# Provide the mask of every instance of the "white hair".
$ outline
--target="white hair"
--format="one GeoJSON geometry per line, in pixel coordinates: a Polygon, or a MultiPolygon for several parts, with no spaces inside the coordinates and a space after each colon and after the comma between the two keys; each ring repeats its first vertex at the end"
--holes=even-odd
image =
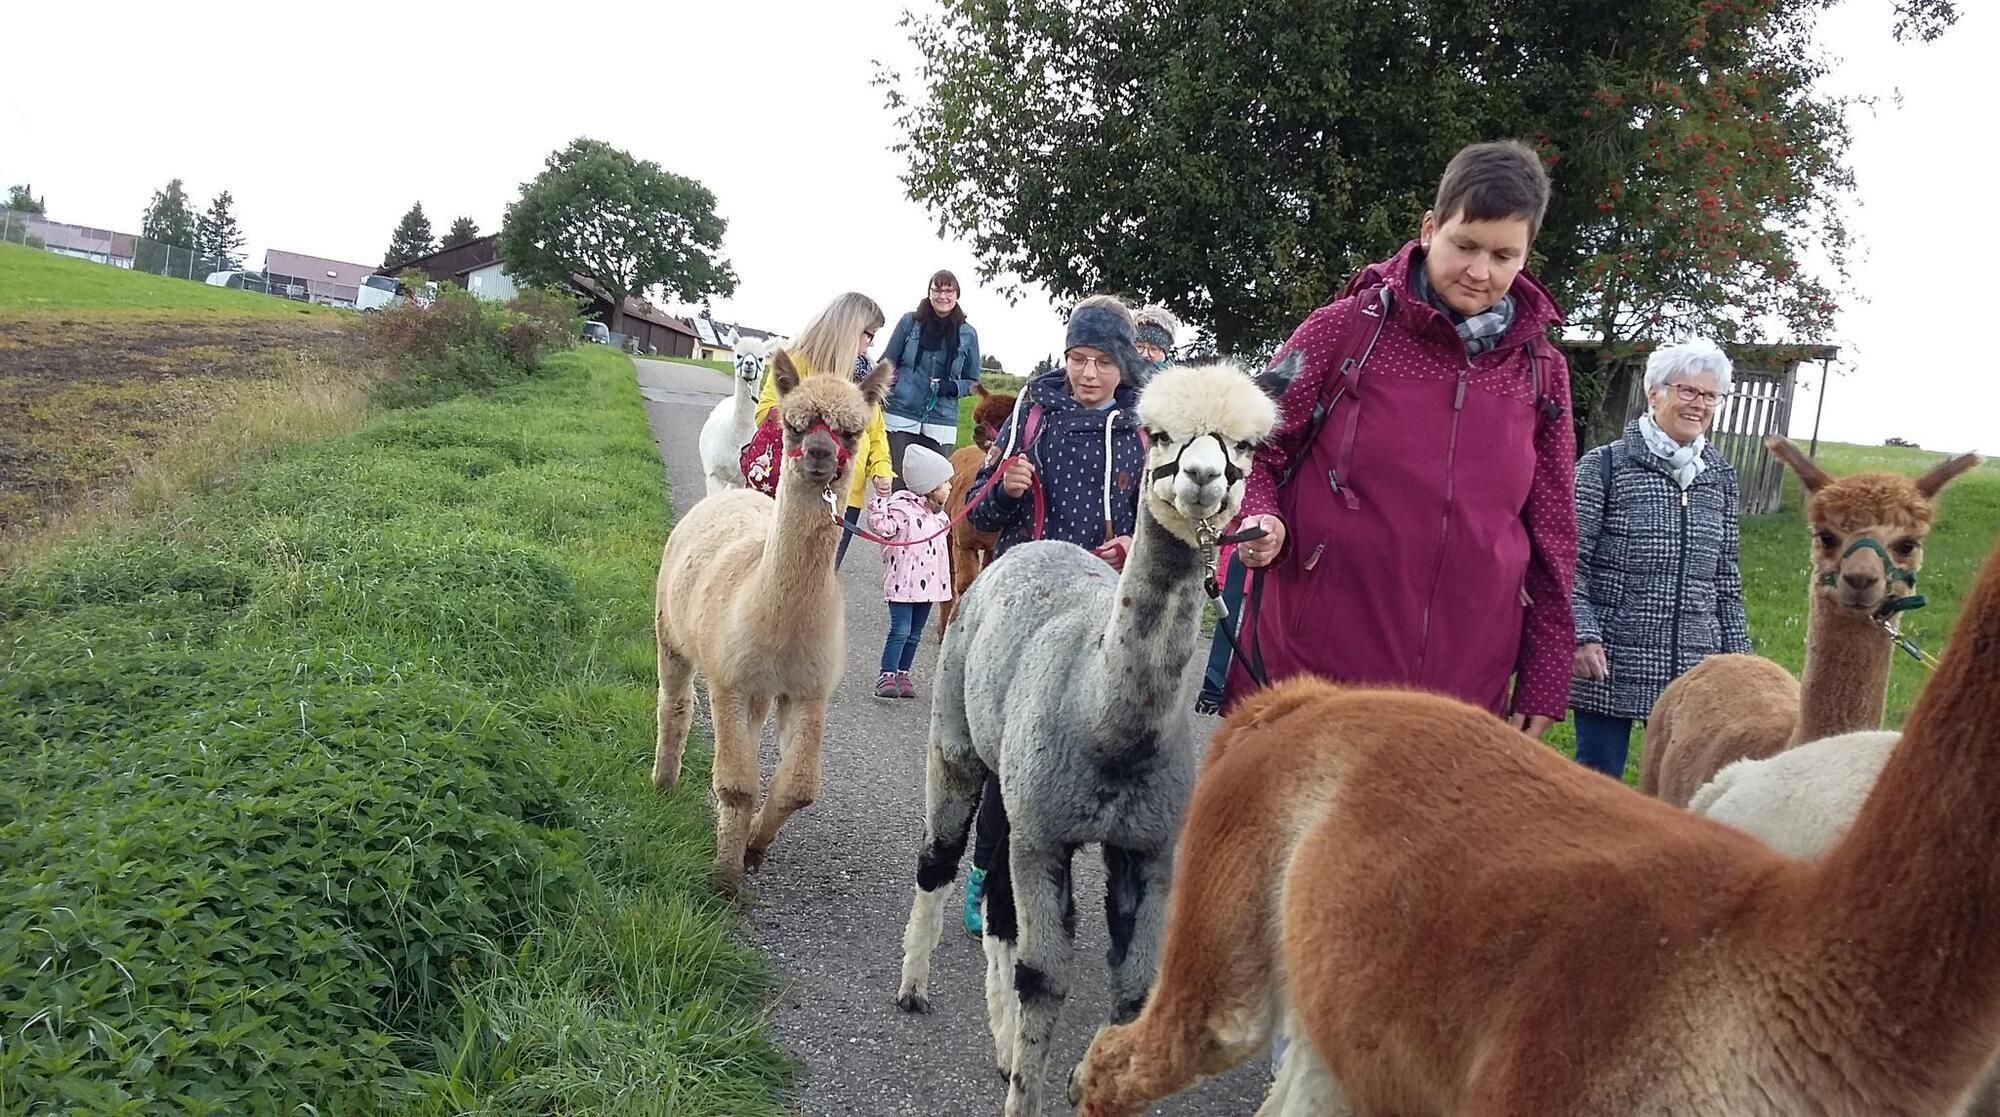
{"type": "Polygon", "coordinates": [[[1644,383],[1645,390],[1649,393],[1665,385],[1710,372],[1716,376],[1718,394],[1725,396],[1730,392],[1733,382],[1733,365],[1726,353],[1711,340],[1694,339],[1688,341],[1655,349],[1648,357],[1644,383]]]}

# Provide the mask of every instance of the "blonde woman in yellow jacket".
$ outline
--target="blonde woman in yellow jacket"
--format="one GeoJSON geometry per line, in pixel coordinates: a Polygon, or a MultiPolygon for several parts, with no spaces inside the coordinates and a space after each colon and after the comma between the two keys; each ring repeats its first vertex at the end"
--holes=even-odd
{"type": "MultiPolygon", "coordinates": [[[[787,349],[802,378],[827,369],[847,369],[858,378],[869,370],[867,354],[886,318],[877,302],[862,294],[851,292],[841,295],[815,316],[787,349]]],[[[894,474],[882,412],[878,407],[873,414],[859,444],[844,516],[849,525],[855,524],[870,487],[885,494],[890,489],[894,474]]],[[[761,424],[778,399],[774,378],[766,375],[755,412],[755,423],[761,424]]],[[[843,532],[836,559],[837,570],[853,537],[843,532]]]]}

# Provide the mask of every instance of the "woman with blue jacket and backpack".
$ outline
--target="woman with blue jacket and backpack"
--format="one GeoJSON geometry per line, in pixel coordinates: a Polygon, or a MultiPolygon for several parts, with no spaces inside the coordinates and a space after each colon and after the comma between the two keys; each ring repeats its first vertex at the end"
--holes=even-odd
{"type": "MultiPolygon", "coordinates": [[[[901,463],[907,447],[915,442],[948,457],[957,443],[959,398],[972,391],[980,376],[981,358],[977,333],[969,323],[959,302],[960,286],[952,271],[940,270],[931,277],[926,299],[899,319],[882,355],[896,367],[896,377],[883,411],[892,462],[901,463]]],[[[903,488],[899,473],[896,487],[903,488]]]]}

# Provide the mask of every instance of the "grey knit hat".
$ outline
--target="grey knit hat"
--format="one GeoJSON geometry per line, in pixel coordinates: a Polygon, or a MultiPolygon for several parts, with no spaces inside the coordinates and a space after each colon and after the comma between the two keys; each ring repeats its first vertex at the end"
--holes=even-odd
{"type": "Polygon", "coordinates": [[[1151,364],[1137,353],[1131,319],[1112,307],[1103,305],[1086,305],[1078,307],[1071,315],[1067,327],[1064,352],[1082,346],[1089,346],[1109,355],[1120,365],[1121,381],[1139,387],[1151,373],[1151,364]]]}
{"type": "Polygon", "coordinates": [[[1170,355],[1175,348],[1175,342],[1180,326],[1178,319],[1165,307],[1158,304],[1150,304],[1136,312],[1136,340],[1150,343],[1170,355]]]}

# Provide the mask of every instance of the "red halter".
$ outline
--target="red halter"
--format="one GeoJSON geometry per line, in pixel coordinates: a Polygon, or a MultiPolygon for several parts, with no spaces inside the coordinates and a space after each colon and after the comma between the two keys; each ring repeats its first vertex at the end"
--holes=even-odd
{"type": "Polygon", "coordinates": [[[798,444],[787,450],[787,457],[793,459],[801,458],[804,452],[803,441],[805,437],[816,431],[826,432],[834,441],[836,446],[839,467],[844,470],[852,455],[844,440],[823,420],[815,422],[800,434],[798,444]]]}

